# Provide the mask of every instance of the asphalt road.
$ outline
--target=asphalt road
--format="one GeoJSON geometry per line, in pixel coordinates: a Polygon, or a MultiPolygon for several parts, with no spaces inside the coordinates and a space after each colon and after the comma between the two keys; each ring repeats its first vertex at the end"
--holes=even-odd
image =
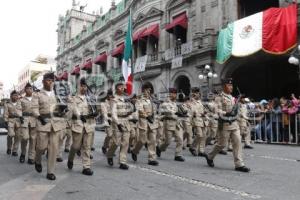
{"type": "Polygon", "coordinates": [[[68,170],[66,166],[67,154],[64,153],[64,162],[57,164],[56,173],[57,181],[49,181],[45,178],[46,164],[44,163],[44,170],[42,174],[36,173],[33,167],[27,164],[20,164],[17,157],[6,156],[6,136],[0,136],[0,200],[19,200],[27,199],[38,200],[42,199],[51,200],[136,200],[154,200],[158,199],[187,200],[213,200],[217,199],[228,200],[250,199],[295,200],[300,200],[300,162],[296,161],[300,158],[300,147],[254,144],[255,150],[244,150],[244,158],[246,165],[251,168],[251,173],[242,173],[234,171],[232,154],[217,156],[215,160],[216,168],[209,168],[203,158],[191,156],[186,149],[184,153],[186,161],[182,163],[174,161],[174,143],[159,160],[160,165],[156,167],[147,166],[147,154],[145,150],[138,156],[138,162],[133,162],[129,154],[128,159],[130,167],[129,171],[123,171],[118,168],[117,159],[113,168],[107,166],[106,159],[100,150],[105,133],[97,132],[93,164],[94,176],[88,177],[81,174],[82,168],[80,157],[75,160],[73,171],[68,170]]]}

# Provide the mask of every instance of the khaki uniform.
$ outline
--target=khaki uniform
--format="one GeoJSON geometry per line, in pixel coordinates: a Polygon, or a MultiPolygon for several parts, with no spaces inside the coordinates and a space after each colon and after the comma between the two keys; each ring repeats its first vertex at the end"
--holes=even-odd
{"type": "MultiPolygon", "coordinates": [[[[229,139],[230,138],[232,142],[233,150],[234,161],[235,167],[239,167],[244,166],[243,160],[242,159],[241,138],[240,133],[239,126],[237,121],[233,121],[232,123],[224,122],[223,123],[219,125],[220,131],[220,132],[217,143],[209,154],[208,157],[209,159],[213,160],[216,155],[224,148],[226,147],[229,139]]],[[[216,98],[216,103],[218,107],[218,113],[219,115],[223,115],[227,113],[227,112],[231,112],[234,105],[235,105],[234,98],[230,95],[223,92],[222,92],[219,97],[216,98]]]]}
{"type": "Polygon", "coordinates": [[[206,134],[207,128],[206,130],[207,122],[206,120],[204,123],[204,107],[201,101],[201,100],[192,99],[192,109],[193,123],[195,131],[195,136],[194,140],[192,144],[192,149],[193,149],[200,152],[195,152],[197,153],[202,152],[200,153],[204,153],[206,138],[206,134]]]}
{"type": "MultiPolygon", "coordinates": [[[[37,139],[36,141],[37,136],[36,127],[36,119],[33,115],[33,111],[34,107],[37,103],[37,98],[33,97],[25,97],[20,100],[22,108],[22,114],[24,119],[24,123],[22,124],[21,125],[21,130],[20,132],[24,139],[29,138],[29,142],[28,159],[34,160],[35,159],[36,151],[36,147],[37,139]]],[[[27,141],[26,143],[25,141],[21,143],[22,154],[26,156],[26,151],[27,141]]]]}
{"type": "Polygon", "coordinates": [[[4,121],[7,122],[8,126],[7,146],[7,149],[12,150],[12,152],[18,152],[19,140],[20,122],[20,118],[22,115],[22,110],[20,101],[18,101],[15,103],[9,102],[5,104],[4,109],[4,121]]]}
{"type": "Polygon", "coordinates": [[[163,115],[164,125],[164,139],[161,144],[159,148],[162,152],[167,150],[165,149],[170,145],[172,137],[175,137],[176,147],[175,154],[176,158],[177,156],[181,156],[183,144],[183,130],[182,121],[178,121],[179,119],[177,115],[175,114],[178,110],[177,104],[169,99],[168,100],[161,104],[160,109],[161,114],[163,115]]]}
{"type": "Polygon", "coordinates": [[[104,140],[103,147],[103,148],[108,149],[109,147],[112,136],[113,135],[112,124],[109,124],[109,121],[112,122],[111,104],[111,101],[107,100],[106,101],[100,104],[100,109],[99,109],[104,120],[105,130],[106,136],[104,140]]]}
{"type": "Polygon", "coordinates": [[[142,97],[141,99],[137,101],[136,106],[139,118],[138,125],[139,134],[137,142],[134,149],[131,151],[135,154],[138,154],[142,148],[147,142],[148,145],[148,161],[152,161],[156,160],[156,138],[158,127],[159,127],[158,122],[155,117],[156,110],[151,101],[149,98],[142,97]],[[152,117],[154,123],[150,123],[146,118],[148,117],[152,117]]]}
{"type": "Polygon", "coordinates": [[[249,122],[247,105],[245,104],[240,104],[239,111],[238,124],[239,124],[241,136],[244,137],[245,141],[245,145],[250,145],[251,139],[250,126],[249,122]]]}
{"type": "MultiPolygon", "coordinates": [[[[164,139],[164,126],[163,117],[160,112],[157,112],[155,116],[155,118],[158,122],[158,127],[156,139],[156,145],[159,147],[162,143],[164,139]]],[[[159,106],[157,109],[160,110],[159,106]]]]}
{"type": "Polygon", "coordinates": [[[61,132],[65,130],[66,126],[64,119],[59,115],[57,108],[58,103],[56,99],[55,95],[53,91],[49,92],[42,89],[36,96],[37,100],[37,104],[38,105],[34,106],[33,112],[35,117],[42,116],[47,123],[44,125],[41,124],[40,120],[37,120],[37,143],[36,156],[35,160],[36,164],[41,164],[42,157],[46,149],[48,153],[47,168],[47,174],[53,174],[55,169],[56,161],[56,157],[58,152],[59,144],[59,137],[61,134],[61,132]]]}
{"type": "MultiPolygon", "coordinates": [[[[59,138],[59,151],[57,157],[58,158],[62,158],[62,152],[66,149],[70,150],[72,142],[72,129],[71,131],[72,123],[72,119],[71,121],[72,115],[71,117],[72,113],[70,110],[65,114],[65,118],[61,120],[64,120],[66,125],[66,129],[62,131],[61,132],[59,138]],[[64,140],[65,142],[65,147],[64,144],[64,140]]],[[[71,106],[70,102],[68,106],[71,107],[72,105],[71,106]]]]}
{"type": "Polygon", "coordinates": [[[115,152],[118,146],[120,146],[120,151],[119,160],[120,164],[126,164],[127,162],[127,152],[129,144],[130,132],[131,127],[129,122],[129,118],[131,114],[132,110],[132,105],[131,107],[130,103],[125,102],[124,97],[116,94],[113,98],[111,108],[112,106],[112,124],[113,134],[111,140],[111,141],[107,154],[107,158],[113,158],[115,152]],[[122,132],[118,129],[118,125],[122,125],[122,132]]]}
{"type": "Polygon", "coordinates": [[[218,127],[218,119],[219,117],[217,111],[217,106],[215,102],[213,101],[212,101],[207,104],[207,105],[209,108],[209,114],[208,114],[210,121],[209,119],[208,133],[209,134],[207,134],[210,139],[215,139],[217,135],[218,127]]]}
{"type": "MultiPolygon", "coordinates": [[[[138,139],[138,124],[133,122],[134,121],[130,121],[130,124],[131,128],[130,132],[129,147],[133,147],[135,146],[138,139]]],[[[131,115],[130,118],[131,119],[138,121],[138,113],[136,109],[131,115]]],[[[136,105],[135,106],[136,108],[136,105]]]]}
{"type": "Polygon", "coordinates": [[[190,147],[193,141],[193,137],[192,122],[192,107],[190,103],[185,102],[185,103],[182,104],[183,107],[187,112],[188,117],[183,118],[183,132],[184,130],[183,140],[187,139],[187,145],[190,147]]]}
{"type": "Polygon", "coordinates": [[[85,96],[76,95],[76,96],[72,98],[72,104],[71,108],[72,112],[72,118],[73,120],[71,129],[72,131],[72,139],[73,139],[70,152],[69,154],[68,161],[69,161],[73,162],[75,155],[78,150],[81,150],[81,154],[83,166],[84,169],[90,169],[91,167],[91,163],[90,159],[91,151],[92,136],[95,131],[96,122],[94,117],[90,116],[90,112],[88,103],[85,96]],[[82,122],[82,121],[79,116],[84,116],[85,120],[86,118],[86,123],[82,122]]]}

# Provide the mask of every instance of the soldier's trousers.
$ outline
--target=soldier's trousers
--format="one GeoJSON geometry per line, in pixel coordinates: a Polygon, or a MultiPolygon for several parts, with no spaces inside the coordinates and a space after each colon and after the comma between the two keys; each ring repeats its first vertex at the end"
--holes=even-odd
{"type": "Polygon", "coordinates": [[[107,127],[105,129],[106,136],[104,140],[103,147],[107,149],[109,148],[111,139],[113,134],[113,131],[111,126],[107,127]]]}
{"type": "Polygon", "coordinates": [[[37,134],[37,143],[36,156],[35,160],[36,164],[41,164],[42,158],[42,156],[47,149],[48,156],[47,163],[47,174],[54,173],[56,162],[56,157],[58,152],[59,142],[59,137],[61,133],[60,132],[64,130],[59,131],[55,132],[52,128],[51,132],[46,132],[38,131],[37,134]]]}
{"type": "Polygon", "coordinates": [[[187,142],[187,145],[191,145],[193,141],[193,134],[192,125],[189,123],[183,122],[183,125],[184,129],[183,127],[184,132],[183,139],[184,141],[186,138],[187,142]]]}
{"type": "Polygon", "coordinates": [[[12,152],[18,152],[19,143],[20,143],[19,139],[18,134],[20,130],[18,127],[8,127],[7,145],[7,149],[12,150],[12,152]]]}
{"type": "Polygon", "coordinates": [[[153,161],[156,160],[156,141],[157,129],[155,129],[151,130],[148,126],[145,131],[145,129],[139,129],[139,133],[137,141],[135,146],[133,150],[131,151],[135,154],[139,154],[140,151],[145,144],[146,142],[148,146],[148,148],[147,146],[148,152],[148,159],[149,161],[153,161]]]}
{"type": "Polygon", "coordinates": [[[138,139],[138,134],[137,134],[138,132],[136,127],[134,126],[132,126],[130,131],[129,146],[135,146],[138,139]]]}
{"type": "Polygon", "coordinates": [[[57,157],[60,158],[62,158],[62,153],[64,150],[64,140],[66,139],[65,145],[65,149],[70,149],[72,137],[72,132],[70,128],[66,128],[65,130],[61,131],[59,138],[59,148],[57,157]]]}
{"type": "Polygon", "coordinates": [[[204,153],[205,149],[206,141],[207,128],[205,127],[195,127],[195,136],[194,140],[192,144],[192,148],[197,151],[199,151],[196,153],[202,152],[200,153],[204,153]]]}
{"type": "Polygon", "coordinates": [[[212,138],[210,139],[215,139],[217,135],[217,133],[218,127],[209,127],[208,132],[208,137],[212,138]]]}
{"type": "Polygon", "coordinates": [[[130,132],[126,130],[126,131],[121,132],[118,130],[114,130],[112,136],[110,145],[106,155],[107,155],[107,158],[113,158],[115,152],[118,147],[119,146],[120,146],[119,161],[120,164],[126,164],[127,162],[127,152],[129,145],[130,132]]]}
{"type": "Polygon", "coordinates": [[[160,146],[160,150],[163,151],[161,152],[166,151],[167,148],[170,144],[173,136],[175,139],[176,145],[175,156],[181,156],[183,145],[183,133],[182,129],[177,129],[175,130],[165,130],[164,140],[162,144],[160,146]]]}
{"type": "Polygon", "coordinates": [[[233,154],[235,167],[239,167],[244,166],[244,164],[242,158],[241,140],[240,131],[239,129],[234,129],[236,130],[223,130],[219,133],[217,142],[214,146],[212,150],[208,155],[209,160],[210,159],[214,159],[217,154],[224,148],[226,147],[229,139],[230,138],[232,142],[233,150],[233,154]]]}
{"type": "Polygon", "coordinates": [[[72,140],[71,151],[70,149],[68,160],[72,162],[73,162],[75,155],[78,151],[79,150],[81,150],[81,154],[83,166],[84,169],[91,168],[91,163],[90,159],[91,151],[91,147],[93,135],[93,132],[86,133],[85,128],[82,133],[72,132],[72,140]]]}
{"type": "Polygon", "coordinates": [[[250,128],[246,126],[246,127],[244,126],[242,127],[240,127],[240,133],[242,137],[243,137],[245,141],[245,145],[250,145],[251,143],[251,135],[250,128]]]}
{"type": "Polygon", "coordinates": [[[163,122],[159,122],[159,126],[157,130],[156,141],[157,146],[160,146],[164,140],[164,131],[163,122]]]}
{"type": "Polygon", "coordinates": [[[66,137],[65,144],[65,149],[66,149],[70,150],[72,142],[72,132],[71,128],[66,128],[66,134],[65,139],[66,137]]]}
{"type": "MultiPolygon", "coordinates": [[[[18,132],[19,132],[18,135],[18,139],[21,143],[21,153],[22,155],[26,155],[27,151],[27,147],[28,141],[30,138],[30,132],[33,132],[34,137],[36,135],[35,132],[35,128],[25,127],[21,127],[18,132]]],[[[30,158],[29,155],[28,158],[30,158]]]]}
{"type": "Polygon", "coordinates": [[[34,160],[36,155],[36,151],[37,139],[37,131],[35,127],[31,128],[31,127],[28,128],[29,134],[29,144],[28,155],[28,159],[30,159],[34,160]]]}
{"type": "Polygon", "coordinates": [[[92,132],[91,145],[90,144],[91,148],[94,147],[94,140],[95,132],[92,132]]]}

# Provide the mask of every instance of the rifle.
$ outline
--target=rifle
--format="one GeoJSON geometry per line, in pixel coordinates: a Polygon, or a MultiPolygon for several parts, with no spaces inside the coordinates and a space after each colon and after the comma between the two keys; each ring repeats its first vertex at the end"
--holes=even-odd
{"type": "Polygon", "coordinates": [[[90,87],[87,84],[87,89],[88,89],[87,91],[86,98],[88,105],[90,109],[88,110],[90,110],[90,114],[89,115],[93,117],[96,117],[98,114],[98,112],[96,104],[96,99],[95,95],[92,91],[90,87]]]}
{"type": "Polygon", "coordinates": [[[67,99],[70,93],[69,87],[60,82],[54,82],[54,88],[53,88],[58,104],[58,109],[59,113],[61,113],[62,117],[67,111],[68,113],[68,108],[67,101],[68,101],[67,99]]]}
{"type": "Polygon", "coordinates": [[[234,105],[232,109],[229,113],[227,113],[223,116],[224,115],[220,115],[219,120],[222,122],[227,122],[231,124],[232,122],[236,121],[238,116],[237,116],[238,114],[239,104],[241,97],[242,99],[242,93],[241,95],[239,88],[238,90],[238,86],[237,89],[239,93],[238,99],[237,100],[234,105]]]}

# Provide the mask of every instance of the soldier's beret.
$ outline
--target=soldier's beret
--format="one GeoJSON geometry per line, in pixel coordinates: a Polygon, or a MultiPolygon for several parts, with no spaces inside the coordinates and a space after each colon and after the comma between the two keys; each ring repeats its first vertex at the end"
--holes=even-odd
{"type": "Polygon", "coordinates": [[[177,93],[177,89],[175,88],[169,88],[169,93],[177,93]]]}
{"type": "Polygon", "coordinates": [[[49,72],[45,74],[44,73],[43,80],[49,79],[54,80],[55,78],[55,76],[53,72],[49,72]]]}
{"type": "Polygon", "coordinates": [[[87,86],[86,79],[85,78],[81,78],[80,81],[80,85],[84,85],[87,86]]]}
{"type": "Polygon", "coordinates": [[[115,84],[115,88],[116,88],[121,85],[124,85],[124,82],[118,82],[115,84]]]}
{"type": "Polygon", "coordinates": [[[25,86],[25,90],[27,88],[31,88],[33,86],[28,82],[25,86]]]}
{"type": "Polygon", "coordinates": [[[199,93],[200,92],[200,88],[198,87],[192,87],[191,90],[192,93],[199,93]]]}
{"type": "Polygon", "coordinates": [[[225,78],[227,79],[223,79],[222,82],[223,85],[229,84],[233,84],[233,82],[232,78],[225,78]]]}
{"type": "Polygon", "coordinates": [[[17,94],[18,94],[16,90],[13,90],[10,94],[11,96],[17,94]]]}

